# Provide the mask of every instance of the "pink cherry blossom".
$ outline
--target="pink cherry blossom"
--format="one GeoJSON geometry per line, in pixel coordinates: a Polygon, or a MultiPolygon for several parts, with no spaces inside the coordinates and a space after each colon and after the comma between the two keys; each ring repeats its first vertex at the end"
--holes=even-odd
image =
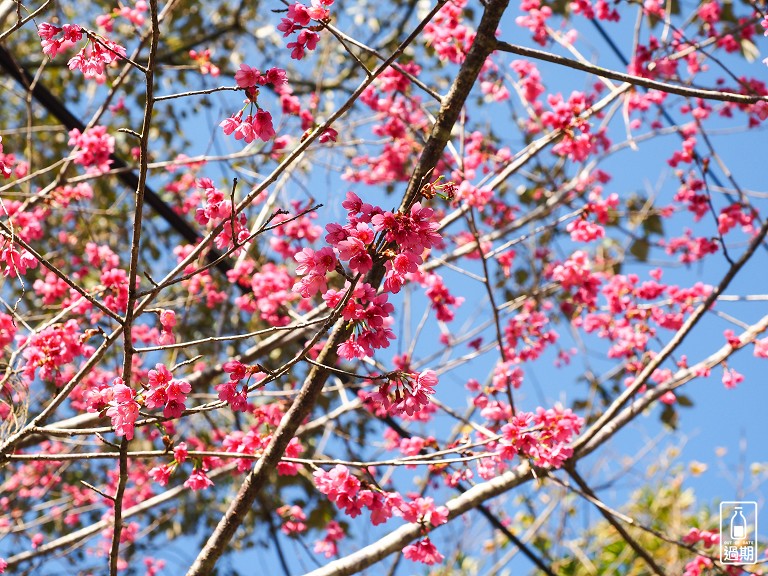
{"type": "Polygon", "coordinates": [[[403,553],[404,557],[410,560],[423,563],[428,565],[439,564],[444,560],[444,556],[438,552],[436,548],[429,538],[425,538],[413,544],[410,544],[403,549],[403,553]]]}
{"type": "Polygon", "coordinates": [[[214,484],[202,469],[195,469],[189,477],[184,483],[184,486],[194,491],[203,490],[214,485],[214,484]]]}
{"type": "Polygon", "coordinates": [[[116,378],[113,384],[112,399],[109,403],[109,407],[106,413],[111,419],[113,428],[118,436],[125,436],[129,441],[134,437],[134,425],[139,413],[139,404],[135,401],[136,392],[124,384],[121,378],[116,378]]]}
{"type": "Polygon", "coordinates": [[[235,79],[239,87],[244,88],[252,87],[258,84],[261,77],[261,73],[257,68],[252,68],[243,62],[235,75],[235,79]]]}

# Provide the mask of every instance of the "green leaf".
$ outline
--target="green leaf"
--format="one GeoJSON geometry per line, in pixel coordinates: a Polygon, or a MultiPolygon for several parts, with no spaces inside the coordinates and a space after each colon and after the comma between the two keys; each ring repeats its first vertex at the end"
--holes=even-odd
{"type": "Polygon", "coordinates": [[[633,242],[630,248],[630,253],[636,257],[640,262],[645,262],[647,261],[650,248],[648,241],[644,238],[639,238],[633,242]]]}
{"type": "Polygon", "coordinates": [[[677,430],[679,420],[677,412],[671,405],[665,405],[660,418],[662,422],[673,430],[677,430]]]}
{"type": "Polygon", "coordinates": [[[690,397],[681,394],[679,395],[676,394],[677,404],[683,407],[692,407],[694,404],[690,397]]]}
{"type": "Polygon", "coordinates": [[[643,222],[643,228],[644,232],[648,235],[654,234],[658,235],[663,236],[664,232],[663,227],[663,223],[660,217],[656,214],[652,214],[647,218],[643,222]]]}

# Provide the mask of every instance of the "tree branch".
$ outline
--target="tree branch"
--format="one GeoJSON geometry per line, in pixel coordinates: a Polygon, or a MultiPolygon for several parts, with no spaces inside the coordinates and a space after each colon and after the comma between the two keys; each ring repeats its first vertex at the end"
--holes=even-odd
{"type": "Polygon", "coordinates": [[[768,101],[768,96],[746,95],[723,91],[690,88],[665,82],[657,81],[612,70],[536,49],[511,44],[498,40],[496,48],[505,52],[549,62],[582,71],[589,72],[601,77],[621,81],[630,84],[677,95],[742,104],[752,104],[762,101],[768,101]]]}

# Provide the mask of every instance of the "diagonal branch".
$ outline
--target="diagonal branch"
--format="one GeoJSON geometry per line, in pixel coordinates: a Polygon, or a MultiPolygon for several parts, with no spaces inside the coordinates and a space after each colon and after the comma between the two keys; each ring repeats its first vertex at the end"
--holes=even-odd
{"type": "MultiPolygon", "coordinates": [[[[655,575],[660,576],[664,576],[664,572],[661,568],[646,550],[633,538],[622,524],[611,514],[602,507],[596,505],[600,513],[606,520],[621,536],[638,556],[640,556],[655,575]]],[[[598,500],[595,494],[592,490],[576,470],[575,465],[567,470],[569,474],[589,498],[594,501],[598,500]]]]}
{"type": "MultiPolygon", "coordinates": [[[[349,555],[312,572],[304,576],[348,576],[360,572],[391,554],[400,552],[404,546],[423,535],[421,527],[417,524],[407,524],[394,530],[377,541],[349,555]]],[[[518,467],[482,484],[478,484],[445,504],[449,510],[448,522],[466,512],[478,508],[485,502],[537,477],[541,478],[549,469],[538,469],[535,476],[528,462],[524,462],[518,467]]],[[[668,390],[681,386],[695,377],[697,372],[703,367],[710,367],[724,361],[734,350],[730,343],[697,364],[679,372],[675,377],[666,383],[648,391],[643,397],[627,408],[607,426],[612,427],[617,420],[625,424],[641,413],[649,405],[668,390]]],[[[761,333],[768,329],[768,314],[758,322],[742,333],[740,337],[741,347],[751,342],[761,333]]],[[[570,465],[575,466],[576,462],[606,442],[615,430],[608,434],[598,434],[586,448],[573,456],[570,465]]]]}
{"type": "Polygon", "coordinates": [[[738,273],[749,260],[768,235],[768,219],[752,239],[747,249],[742,255],[728,270],[719,284],[698,308],[694,311],[661,351],[645,366],[632,383],[623,393],[616,398],[608,409],[597,420],[574,444],[574,454],[579,454],[595,435],[606,427],[628,401],[648,380],[654,372],[677,348],[718,298],[727,288],[738,273]]]}
{"type": "MultiPolygon", "coordinates": [[[[82,132],[86,129],[85,124],[67,108],[65,104],[40,81],[32,82],[33,78],[31,74],[17,63],[13,56],[4,46],[0,45],[0,68],[22,85],[26,87],[32,85],[32,97],[69,130],[76,129],[82,132]]],[[[145,197],[147,202],[155,211],[166,222],[190,244],[195,244],[200,238],[199,233],[182,217],[177,213],[151,188],[145,184],[145,197]]],[[[127,187],[134,190],[139,186],[139,175],[122,159],[114,154],[110,156],[113,170],[117,170],[117,177],[127,187]]],[[[216,265],[225,274],[230,267],[228,262],[222,261],[216,265]]],[[[214,249],[208,255],[209,260],[214,260],[219,256],[214,249]]]]}
{"type": "Polygon", "coordinates": [[[485,3],[485,10],[477,30],[475,39],[448,94],[443,98],[443,102],[423,151],[420,155],[418,163],[409,181],[407,189],[400,206],[401,211],[409,209],[417,200],[425,181],[439,161],[450,138],[452,130],[486,60],[496,48],[495,34],[502,16],[508,5],[508,0],[496,0],[485,3]]]}
{"type": "MultiPolygon", "coordinates": [[[[332,562],[323,567],[306,574],[305,576],[350,576],[359,572],[381,560],[392,553],[399,552],[409,543],[422,535],[423,529],[418,523],[409,523],[394,530],[376,542],[338,560],[332,562]]],[[[527,462],[486,482],[474,486],[445,504],[449,511],[448,522],[473,509],[489,499],[502,494],[534,477],[531,469],[527,462]]]]}
{"type": "Polygon", "coordinates": [[[741,104],[754,104],[761,101],[768,101],[768,96],[738,94],[732,92],[691,88],[674,84],[649,79],[612,70],[540,50],[521,46],[499,41],[495,47],[499,50],[556,64],[578,70],[592,73],[603,78],[607,78],[667,93],[710,100],[730,102],[741,104]]]}
{"type": "MultiPolygon", "coordinates": [[[[310,413],[330,373],[327,369],[314,365],[307,376],[300,393],[282,420],[263,456],[246,479],[236,497],[188,572],[188,576],[200,576],[210,573],[252,505],[300,424],[310,413]]],[[[401,209],[411,206],[417,198],[424,180],[438,162],[450,137],[451,131],[486,59],[493,50],[496,30],[509,0],[496,0],[488,4],[479,25],[476,38],[437,116],[436,122],[408,186],[401,205],[401,209]]],[[[352,95],[352,99],[358,98],[364,88],[393,63],[442,7],[444,1],[440,0],[391,56],[375,70],[352,95]]],[[[349,336],[349,330],[339,321],[317,359],[319,364],[334,365],[336,360],[336,347],[349,336]]],[[[382,281],[385,269],[383,263],[378,261],[366,280],[376,288],[382,281]]]]}

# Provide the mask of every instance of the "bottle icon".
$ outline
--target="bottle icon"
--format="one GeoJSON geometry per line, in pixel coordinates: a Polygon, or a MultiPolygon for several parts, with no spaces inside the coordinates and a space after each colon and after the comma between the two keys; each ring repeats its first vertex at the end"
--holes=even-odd
{"type": "Polygon", "coordinates": [[[738,540],[746,538],[747,528],[746,519],[742,512],[742,507],[736,507],[732,516],[730,525],[731,539],[738,540]]]}

